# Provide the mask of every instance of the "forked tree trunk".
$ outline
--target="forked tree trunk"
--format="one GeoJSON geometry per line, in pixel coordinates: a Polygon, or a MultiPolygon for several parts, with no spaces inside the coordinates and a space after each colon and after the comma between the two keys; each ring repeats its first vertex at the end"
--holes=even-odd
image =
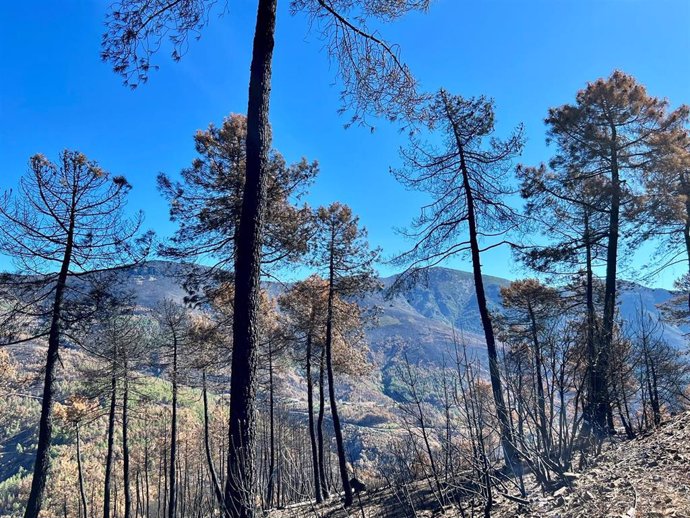
{"type": "Polygon", "coordinates": [[[333,327],[334,310],[333,306],[334,302],[334,257],[335,237],[334,232],[332,229],[330,243],[329,286],[327,311],[326,334],[326,341],[325,345],[326,353],[326,366],[329,389],[329,397],[339,463],[339,467],[344,493],[344,506],[347,507],[351,506],[353,502],[353,497],[349,478],[347,470],[346,457],[340,421],[338,413],[336,400],[332,359],[333,327]]]}
{"type": "Polygon", "coordinates": [[[254,413],[256,352],[258,341],[258,322],[262,237],[270,143],[269,112],[271,73],[277,5],[277,0],[259,0],[250,73],[247,115],[246,175],[237,240],[235,265],[233,339],[230,416],[230,440],[227,471],[226,502],[232,515],[241,518],[254,517],[255,469],[253,459],[255,418],[254,413]]]}

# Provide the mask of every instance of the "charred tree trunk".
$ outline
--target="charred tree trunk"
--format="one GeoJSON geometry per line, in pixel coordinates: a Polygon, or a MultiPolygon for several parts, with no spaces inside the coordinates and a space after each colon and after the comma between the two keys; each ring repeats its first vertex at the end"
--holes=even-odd
{"type": "Polygon", "coordinates": [[[542,446],[547,453],[550,449],[550,440],[548,430],[548,423],[546,415],[545,396],[543,377],[543,371],[541,346],[538,334],[536,319],[531,303],[528,302],[528,312],[530,320],[532,337],[534,349],[535,375],[536,379],[537,399],[539,418],[539,430],[542,437],[542,446]]]}
{"type": "Polygon", "coordinates": [[[478,306],[487,346],[487,352],[489,363],[489,370],[493,396],[500,427],[501,441],[505,457],[506,466],[510,469],[517,467],[519,460],[517,450],[513,442],[512,432],[504,398],[494,331],[486,299],[481,267],[480,249],[479,245],[473,192],[465,159],[464,147],[452,118],[448,112],[449,119],[453,125],[457,147],[460,158],[460,166],[467,207],[467,219],[469,231],[470,250],[473,268],[473,275],[478,306]]]}
{"type": "Polygon", "coordinates": [[[172,382],[172,411],[171,422],[170,445],[170,461],[169,470],[170,490],[168,508],[168,518],[175,518],[176,514],[177,504],[176,456],[177,452],[177,402],[178,396],[178,347],[177,338],[173,331],[173,359],[172,382]]]}
{"type": "Polygon", "coordinates": [[[254,516],[255,469],[253,461],[254,429],[255,370],[258,335],[259,286],[263,225],[270,144],[269,111],[271,72],[276,18],[277,0],[259,0],[250,73],[247,115],[246,176],[238,234],[235,264],[235,294],[233,328],[233,345],[230,414],[230,439],[226,491],[226,502],[231,513],[238,518],[250,518],[254,516]]]}
{"type": "Polygon", "coordinates": [[[323,435],[323,426],[325,410],[325,354],[326,350],[323,346],[321,353],[320,362],[319,385],[319,409],[317,421],[318,458],[318,466],[320,482],[323,498],[325,499],[329,498],[328,485],[325,468],[324,438],[323,435]]]}
{"type": "Polygon", "coordinates": [[[84,476],[82,466],[81,451],[80,428],[78,422],[75,426],[76,438],[76,446],[77,462],[79,482],[79,488],[80,492],[81,504],[84,510],[84,517],[88,518],[88,509],[85,488],[84,476]]]}
{"type": "Polygon", "coordinates": [[[329,397],[335,437],[338,455],[340,473],[344,492],[344,503],[345,507],[351,506],[353,502],[353,497],[347,470],[345,450],[340,421],[337,409],[337,405],[336,401],[332,358],[334,295],[334,283],[335,279],[334,264],[335,231],[331,231],[330,252],[329,277],[329,285],[326,328],[326,341],[325,345],[326,353],[326,365],[329,389],[329,397]]]}
{"type": "Polygon", "coordinates": [[[609,353],[612,346],[616,300],[617,261],[619,230],[621,184],[619,174],[615,124],[611,124],[611,206],[609,218],[604,305],[601,342],[598,349],[595,362],[594,377],[590,404],[594,407],[591,413],[595,432],[599,438],[611,434],[611,412],[608,389],[609,365],[609,353]]]}
{"type": "Polygon", "coordinates": [[[320,504],[323,500],[321,488],[321,481],[319,471],[319,460],[317,448],[317,444],[314,426],[313,384],[311,363],[312,355],[312,338],[311,333],[308,333],[306,343],[306,369],[307,391],[308,415],[308,421],[311,449],[313,469],[314,487],[316,502],[320,504]]]}
{"type": "Polygon", "coordinates": [[[127,362],[126,359],[124,363],[125,373],[123,384],[123,397],[122,402],[123,406],[122,413],[122,443],[123,465],[123,480],[125,501],[124,514],[124,518],[131,518],[131,510],[132,504],[130,478],[130,457],[128,437],[128,411],[129,389],[129,383],[127,371],[127,362]]]}
{"type": "Polygon", "coordinates": [[[213,461],[213,457],[211,451],[209,436],[208,393],[207,395],[206,372],[205,369],[202,373],[202,389],[204,416],[204,443],[206,458],[216,500],[224,516],[230,516],[225,506],[224,497],[221,486],[213,461]]]}
{"type": "Polygon", "coordinates": [[[55,371],[59,356],[60,324],[62,305],[72,256],[75,219],[74,208],[76,204],[76,185],[72,194],[72,205],[65,250],[56,284],[48,341],[48,345],[38,438],[31,489],[26,508],[23,518],[38,518],[42,506],[50,461],[49,451],[51,446],[53,429],[52,414],[54,395],[55,371]]]}
{"type": "Polygon", "coordinates": [[[117,387],[117,379],[114,373],[111,379],[111,396],[107,437],[107,452],[104,481],[103,508],[103,518],[110,518],[110,489],[113,457],[114,437],[117,387]]]}

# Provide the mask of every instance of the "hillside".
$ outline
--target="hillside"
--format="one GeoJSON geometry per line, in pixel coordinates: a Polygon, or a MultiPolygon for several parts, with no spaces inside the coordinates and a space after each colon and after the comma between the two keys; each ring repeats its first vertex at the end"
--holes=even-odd
{"type": "MultiPolygon", "coordinates": [[[[413,347],[414,357],[425,363],[440,364],[443,354],[452,343],[453,334],[461,335],[467,345],[479,352],[484,348],[484,341],[471,273],[447,268],[438,267],[430,270],[427,279],[405,292],[388,299],[385,290],[394,282],[395,276],[381,278],[385,291],[369,295],[361,302],[368,308],[378,307],[380,314],[377,323],[366,331],[373,350],[383,366],[397,351],[391,349],[390,340],[396,339],[413,347]]],[[[139,305],[151,309],[166,297],[180,302],[185,294],[181,286],[183,270],[180,265],[163,261],[153,261],[142,266],[121,273],[118,282],[123,288],[134,291],[139,305]]],[[[658,305],[668,300],[673,295],[670,291],[659,288],[649,288],[636,283],[624,281],[619,286],[620,316],[623,321],[633,321],[641,304],[644,312],[654,315],[659,315],[658,305]]],[[[483,276],[489,308],[500,312],[501,305],[500,288],[509,284],[511,280],[490,276],[483,276]]],[[[675,326],[664,324],[664,338],[677,348],[685,344],[682,330],[675,326]]],[[[267,286],[272,294],[280,293],[281,286],[268,282],[267,286]]]]}
{"type": "MultiPolygon", "coordinates": [[[[526,481],[529,490],[528,509],[519,509],[518,504],[499,495],[490,515],[496,518],[529,517],[580,518],[611,517],[628,518],[690,517],[690,453],[690,412],[684,412],[663,423],[659,429],[629,441],[616,441],[605,445],[605,451],[587,468],[571,475],[572,482],[569,487],[563,487],[551,493],[541,493],[529,475],[526,481]]],[[[316,516],[334,518],[357,515],[367,517],[385,517],[412,516],[409,504],[403,502],[399,494],[406,493],[415,510],[414,516],[451,518],[463,516],[459,510],[450,506],[439,508],[432,496],[427,484],[418,482],[402,488],[383,487],[364,492],[349,515],[336,498],[321,506],[305,503],[269,513],[270,518],[304,518],[316,516]]],[[[460,501],[466,516],[483,514],[481,508],[473,508],[468,501],[460,501]]]]}

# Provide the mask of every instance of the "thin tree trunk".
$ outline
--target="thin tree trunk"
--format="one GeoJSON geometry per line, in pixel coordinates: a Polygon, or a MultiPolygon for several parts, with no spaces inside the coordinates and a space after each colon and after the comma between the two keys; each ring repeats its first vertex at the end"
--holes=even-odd
{"type": "Polygon", "coordinates": [[[255,363],[258,338],[258,323],[261,251],[270,143],[269,112],[271,73],[276,18],[277,0],[259,0],[250,73],[247,115],[246,176],[238,234],[235,263],[233,338],[230,416],[230,441],[227,471],[226,502],[234,516],[241,518],[250,518],[254,516],[255,470],[253,460],[254,436],[255,363]]]}
{"type": "Polygon", "coordinates": [[[449,119],[453,125],[455,133],[457,147],[460,155],[460,165],[467,206],[470,247],[476,296],[487,347],[487,352],[489,363],[489,370],[493,396],[500,427],[502,445],[505,457],[506,466],[510,469],[516,468],[519,462],[518,453],[513,443],[512,431],[506,409],[504,398],[493,326],[487,304],[481,269],[481,261],[476,222],[473,193],[465,160],[463,144],[456,131],[452,118],[448,112],[449,119]]]}
{"type": "Polygon", "coordinates": [[[72,256],[75,219],[74,208],[76,204],[76,185],[72,193],[72,204],[66,243],[65,251],[56,283],[55,292],[48,341],[48,345],[38,438],[31,488],[25,512],[23,518],[38,518],[42,506],[50,461],[49,451],[51,446],[53,429],[52,414],[54,396],[55,372],[58,360],[60,336],[60,324],[62,304],[72,256]]]}
{"type": "Polygon", "coordinates": [[[222,490],[214,464],[209,441],[209,425],[208,404],[208,400],[206,378],[206,372],[205,369],[202,373],[202,387],[204,414],[204,444],[207,462],[216,499],[224,516],[230,516],[226,509],[222,490]]]}
{"type": "Polygon", "coordinates": [[[595,425],[595,395],[598,391],[597,371],[598,345],[598,334],[595,335],[596,324],[593,287],[593,271],[592,252],[591,231],[589,219],[589,210],[585,208],[584,217],[584,237],[586,253],[586,304],[587,326],[586,332],[587,340],[588,362],[588,388],[589,392],[587,405],[585,410],[584,421],[582,432],[582,437],[589,437],[593,432],[595,425]]]}
{"type": "Polygon", "coordinates": [[[328,485],[325,469],[325,457],[324,448],[323,425],[325,410],[325,347],[321,349],[319,383],[319,409],[317,421],[317,432],[319,465],[319,474],[321,485],[322,494],[324,499],[329,498],[328,485]]]}
{"type": "Polygon", "coordinates": [[[334,287],[334,256],[335,238],[334,231],[332,231],[330,245],[329,284],[326,331],[326,364],[329,389],[329,396],[335,437],[338,455],[340,472],[344,493],[344,506],[348,507],[352,505],[353,499],[347,468],[345,451],[340,421],[337,409],[332,361],[333,321],[334,287]]]}
{"type": "Polygon", "coordinates": [[[125,374],[123,382],[123,394],[122,425],[122,443],[123,465],[123,480],[125,501],[124,518],[131,518],[131,508],[132,504],[130,478],[130,457],[128,437],[128,410],[129,388],[129,383],[127,369],[127,363],[125,359],[125,374]]]}
{"type": "Polygon", "coordinates": [[[274,391],[273,368],[273,361],[271,345],[269,343],[269,464],[268,473],[267,496],[267,504],[269,508],[272,506],[273,500],[274,483],[275,463],[275,434],[274,411],[274,391]]]}
{"type": "Polygon", "coordinates": [[[85,488],[84,478],[82,466],[81,451],[80,428],[78,422],[75,426],[76,436],[76,446],[78,474],[79,480],[79,485],[80,495],[82,506],[84,510],[84,517],[88,518],[88,509],[85,488]]]}
{"type": "Polygon", "coordinates": [[[308,423],[311,447],[313,470],[315,498],[317,503],[323,502],[323,496],[321,490],[321,482],[319,472],[319,463],[316,438],[314,427],[313,389],[313,384],[311,364],[312,350],[312,338],[311,333],[308,333],[306,343],[306,370],[307,392],[308,414],[308,423]]]}
{"type": "Polygon", "coordinates": [[[170,445],[170,461],[169,470],[170,488],[168,508],[168,518],[175,518],[177,506],[176,468],[177,440],[177,410],[178,388],[178,349],[177,338],[173,331],[173,359],[172,382],[172,411],[171,422],[170,445]]]}
{"type": "Polygon", "coordinates": [[[550,445],[545,405],[545,397],[543,379],[543,372],[541,346],[538,335],[536,320],[535,314],[530,302],[528,302],[528,312],[531,324],[531,329],[534,348],[534,355],[538,410],[539,414],[539,430],[542,437],[542,446],[547,453],[550,449],[550,445]]]}
{"type": "Polygon", "coordinates": [[[117,378],[113,372],[111,380],[111,398],[108,425],[107,440],[107,452],[104,481],[103,506],[103,518],[110,518],[110,489],[113,458],[114,437],[116,404],[117,378]]]}

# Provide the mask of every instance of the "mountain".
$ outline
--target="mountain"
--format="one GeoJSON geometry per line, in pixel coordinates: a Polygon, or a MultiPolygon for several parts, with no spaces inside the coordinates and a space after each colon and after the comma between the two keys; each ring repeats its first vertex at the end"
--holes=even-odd
{"type": "MultiPolygon", "coordinates": [[[[389,299],[385,297],[385,291],[395,280],[395,276],[381,278],[384,291],[366,296],[362,302],[366,308],[378,308],[377,322],[367,330],[367,334],[374,354],[384,365],[393,358],[403,343],[409,350],[409,355],[417,361],[439,365],[452,346],[454,335],[479,355],[485,347],[472,273],[447,268],[437,267],[430,270],[425,281],[389,299]]],[[[162,261],[154,261],[121,273],[118,281],[119,285],[136,293],[138,304],[150,309],[165,298],[181,301],[185,294],[180,284],[184,276],[184,267],[178,264],[162,261]]],[[[665,289],[649,288],[633,282],[621,281],[619,288],[620,315],[623,321],[635,322],[641,307],[643,313],[659,317],[659,306],[671,298],[673,293],[665,289]]],[[[511,282],[507,279],[490,276],[483,276],[488,304],[493,311],[501,311],[500,289],[511,282]]],[[[689,331],[670,324],[662,324],[664,338],[678,349],[686,344],[685,334],[689,331]]],[[[274,283],[267,283],[270,292],[276,296],[284,288],[274,283]]]]}

